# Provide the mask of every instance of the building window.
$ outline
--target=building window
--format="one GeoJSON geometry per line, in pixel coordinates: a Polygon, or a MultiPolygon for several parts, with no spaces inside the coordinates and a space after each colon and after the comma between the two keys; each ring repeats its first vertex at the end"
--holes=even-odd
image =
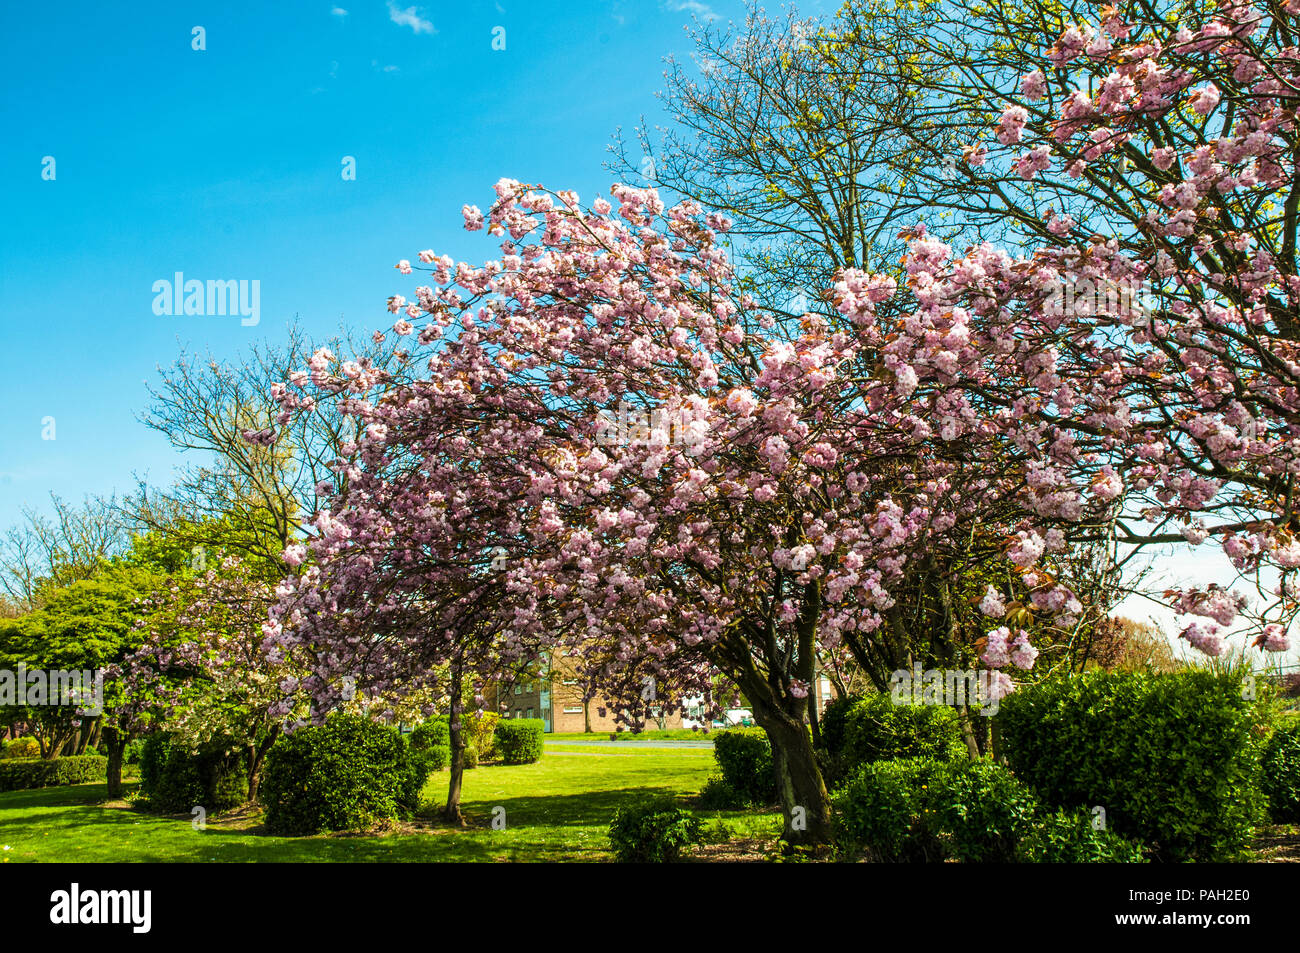
{"type": "Polygon", "coordinates": [[[532,708],[527,709],[527,713],[526,717],[529,719],[533,719],[534,715],[534,709],[532,708]]]}
{"type": "Polygon", "coordinates": [[[579,683],[577,679],[565,679],[561,684],[568,686],[575,686],[579,683]]]}
{"type": "Polygon", "coordinates": [[[522,693],[522,686],[517,683],[514,687],[514,695],[518,695],[522,693]]]}
{"type": "Polygon", "coordinates": [[[518,719],[522,717],[522,713],[520,709],[516,709],[514,715],[515,718],[518,719]]]}

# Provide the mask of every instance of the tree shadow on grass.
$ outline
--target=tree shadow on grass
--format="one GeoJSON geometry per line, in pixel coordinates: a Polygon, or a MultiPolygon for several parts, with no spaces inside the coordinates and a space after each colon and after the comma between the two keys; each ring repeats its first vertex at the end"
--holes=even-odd
{"type": "Polygon", "coordinates": [[[467,800],[462,804],[462,811],[471,822],[484,817],[489,824],[496,808],[504,808],[507,826],[607,826],[619,808],[646,801],[675,798],[684,806],[688,804],[677,787],[664,786],[643,786],[569,794],[546,794],[467,800]]]}

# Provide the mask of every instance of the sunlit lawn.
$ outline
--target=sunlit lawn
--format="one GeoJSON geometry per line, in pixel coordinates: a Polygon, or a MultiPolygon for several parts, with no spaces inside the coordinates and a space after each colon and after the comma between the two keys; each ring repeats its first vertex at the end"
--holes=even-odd
{"type": "MultiPolygon", "coordinates": [[[[616,808],[648,797],[693,795],[718,770],[709,749],[634,749],[631,745],[610,751],[548,743],[541,762],[522,766],[485,766],[466,772],[463,805],[471,827],[453,830],[438,823],[431,808],[446,799],[447,772],[434,774],[423,794],[428,803],[415,822],[387,835],[343,835],[291,838],[264,835],[258,814],[208,818],[206,830],[195,830],[189,817],[157,817],[120,802],[105,803],[106,788],[100,784],[0,793],[0,862],[123,862],[127,861],[236,862],[315,861],[609,861],[607,827],[616,808]],[[492,829],[493,808],[504,808],[505,830],[492,829]]],[[[733,836],[774,838],[780,830],[779,813],[734,811],[701,815],[711,824],[719,818],[733,836]]]]}

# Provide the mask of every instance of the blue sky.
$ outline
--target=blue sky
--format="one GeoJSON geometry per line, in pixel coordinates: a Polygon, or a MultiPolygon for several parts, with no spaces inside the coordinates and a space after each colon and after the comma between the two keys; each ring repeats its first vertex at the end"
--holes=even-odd
{"type": "Polygon", "coordinates": [[[328,335],[342,323],[368,330],[392,323],[383,306],[387,295],[410,290],[392,265],[425,247],[475,261],[493,256],[489,241],[459,229],[461,204],[490,205],[492,184],[502,176],[578,190],[586,199],[607,191],[606,148],[616,128],[667,121],[654,95],[663,85],[664,55],[687,56],[692,46],[683,28],[695,16],[744,17],[739,1],[639,0],[425,3],[344,0],[334,3],[164,3],[92,4],[0,9],[0,130],[0,352],[6,360],[0,421],[0,529],[15,521],[23,504],[44,508],[50,490],[71,498],[131,489],[133,472],[165,485],[179,456],[134,417],[148,402],[144,382],[179,354],[180,345],[229,357],[258,338],[276,338],[295,315],[315,334],[328,335]],[[152,284],[179,271],[188,278],[260,280],[260,324],[245,328],[237,316],[157,316],[152,284]],[[341,177],[344,156],[355,157],[356,180],[341,177]],[[204,51],[192,50],[194,26],[204,27],[204,51]],[[492,50],[495,27],[504,27],[505,50],[492,50]],[[54,179],[43,178],[46,156],[54,158],[54,179]]]}

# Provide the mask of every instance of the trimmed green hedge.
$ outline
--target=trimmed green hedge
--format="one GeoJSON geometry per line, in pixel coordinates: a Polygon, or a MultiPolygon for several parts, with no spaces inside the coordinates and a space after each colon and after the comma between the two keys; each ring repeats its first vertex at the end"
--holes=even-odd
{"type": "Polygon", "coordinates": [[[618,861],[628,863],[659,863],[676,861],[680,856],[682,848],[703,842],[704,837],[701,822],[689,813],[670,801],[658,801],[621,808],[615,814],[609,829],[610,844],[618,861]]]}
{"type": "Polygon", "coordinates": [[[829,784],[834,785],[853,774],[864,765],[876,762],[918,757],[943,761],[966,760],[968,756],[956,710],[950,707],[935,705],[895,705],[890,694],[883,693],[864,697],[850,696],[835,700],[828,706],[819,724],[822,762],[829,784]]]}
{"type": "Polygon", "coordinates": [[[1033,829],[1036,801],[1032,792],[1001,766],[990,762],[944,762],[920,758],[868,763],[834,795],[836,843],[847,856],[867,855],[872,860],[890,862],[937,862],[952,859],[968,862],[1013,861],[1019,840],[1033,829]]]}
{"type": "Polygon", "coordinates": [[[1240,679],[1202,670],[1170,674],[1095,672],[1023,686],[1002,701],[998,719],[1005,756],[1014,773],[1030,785],[1047,805],[1070,809],[1104,807],[1109,825],[1118,833],[1153,846],[1156,859],[1167,861],[1220,861],[1230,859],[1247,845],[1253,824],[1262,817],[1259,742],[1252,729],[1256,713],[1243,696],[1240,679]]]}
{"type": "Polygon", "coordinates": [[[96,755],[75,756],[67,756],[52,760],[36,759],[7,759],[0,762],[0,792],[106,781],[107,758],[96,755]]]}
{"type": "Polygon", "coordinates": [[[248,776],[243,756],[228,750],[228,745],[218,741],[196,751],[181,743],[171,733],[157,732],[145,738],[140,751],[140,796],[150,810],[168,814],[187,813],[199,805],[211,814],[234,808],[246,802],[248,794],[248,776]]]}
{"type": "Polygon", "coordinates": [[[1270,816],[1275,823],[1300,823],[1300,716],[1290,715],[1280,720],[1265,746],[1262,758],[1262,789],[1268,801],[1270,816]]]}
{"type": "Polygon", "coordinates": [[[427,759],[412,751],[406,741],[393,729],[359,716],[336,714],[321,725],[306,727],[278,739],[267,756],[260,796],[265,805],[267,830],[275,834],[302,835],[335,830],[363,830],[380,821],[409,817],[418,807],[419,797],[429,773],[427,759]]]}
{"type": "Polygon", "coordinates": [[[544,721],[539,719],[502,719],[497,723],[495,731],[495,746],[501,761],[506,764],[524,764],[537,762],[543,756],[544,721]]]}
{"type": "Polygon", "coordinates": [[[712,796],[722,796],[723,792],[729,792],[735,802],[729,806],[767,805],[776,802],[777,788],[771,745],[765,730],[761,728],[748,727],[722,730],[714,734],[714,758],[722,772],[722,785],[712,796]]]}

